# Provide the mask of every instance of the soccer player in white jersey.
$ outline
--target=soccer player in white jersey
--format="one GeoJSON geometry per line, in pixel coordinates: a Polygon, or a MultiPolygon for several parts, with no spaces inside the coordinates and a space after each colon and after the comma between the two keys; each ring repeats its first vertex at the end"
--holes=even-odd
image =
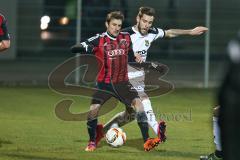
{"type": "MultiPolygon", "coordinates": [[[[147,57],[148,53],[148,49],[150,48],[152,42],[159,38],[166,38],[164,37],[171,38],[176,37],[182,35],[187,35],[196,36],[202,34],[208,30],[206,27],[199,26],[192,29],[187,30],[179,29],[174,29],[164,30],[160,28],[152,27],[154,20],[155,10],[150,7],[140,7],[139,12],[136,18],[137,24],[128,28],[122,30],[130,33],[133,46],[134,56],[135,54],[134,60],[139,63],[146,62],[147,57]]],[[[139,93],[139,97],[140,95],[146,113],[148,118],[148,123],[152,128],[155,133],[158,137],[156,138],[150,138],[145,142],[144,147],[145,151],[148,151],[152,149],[157,146],[161,142],[166,140],[165,131],[166,126],[164,121],[158,123],[155,117],[151,104],[149,97],[143,92],[139,93]]],[[[100,141],[106,131],[113,126],[118,126],[120,127],[134,120],[133,110],[126,109],[126,111],[121,112],[116,115],[107,123],[104,126],[98,125],[97,130],[97,143],[100,141]]],[[[131,77],[129,74],[130,82],[131,84],[131,78],[135,78],[133,71],[130,66],[127,71],[131,72],[131,77]]],[[[144,88],[144,81],[141,87],[140,88],[144,88]]],[[[130,62],[132,59],[130,56],[129,58],[130,62]]],[[[138,88],[136,85],[135,88],[138,88]]]]}

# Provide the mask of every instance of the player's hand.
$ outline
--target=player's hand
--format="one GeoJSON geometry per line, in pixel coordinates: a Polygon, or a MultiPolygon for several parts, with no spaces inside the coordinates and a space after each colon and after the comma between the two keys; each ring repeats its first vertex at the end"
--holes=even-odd
{"type": "Polygon", "coordinates": [[[141,55],[137,53],[135,53],[134,56],[135,56],[135,60],[136,62],[141,63],[143,62],[143,59],[141,55]]]}
{"type": "Polygon", "coordinates": [[[161,75],[164,75],[168,72],[169,68],[165,65],[157,62],[151,62],[151,64],[149,68],[152,68],[159,72],[161,75]]]}
{"type": "Polygon", "coordinates": [[[199,26],[197,27],[196,27],[190,31],[190,35],[200,35],[208,31],[208,28],[207,27],[199,26]]]}
{"type": "Polygon", "coordinates": [[[83,45],[81,44],[75,44],[77,45],[73,45],[71,48],[71,52],[74,53],[81,53],[86,52],[86,51],[83,45]]]}

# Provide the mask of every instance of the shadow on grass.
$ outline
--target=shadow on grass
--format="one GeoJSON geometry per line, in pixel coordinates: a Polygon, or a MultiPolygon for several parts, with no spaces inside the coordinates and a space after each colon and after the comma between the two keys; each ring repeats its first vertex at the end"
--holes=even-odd
{"type": "Polygon", "coordinates": [[[64,158],[50,157],[46,157],[34,155],[21,154],[17,154],[15,153],[11,154],[7,153],[9,154],[1,154],[4,156],[10,157],[16,159],[22,159],[37,160],[73,160],[75,159],[64,158]]]}
{"type": "Polygon", "coordinates": [[[87,144],[88,141],[80,139],[79,140],[75,140],[72,142],[85,143],[87,144]]]}
{"type": "Polygon", "coordinates": [[[144,145],[143,139],[139,138],[137,139],[130,139],[126,141],[126,145],[130,147],[135,148],[138,150],[143,151],[143,143],[144,145]]]}
{"type": "Polygon", "coordinates": [[[178,157],[184,158],[182,157],[186,158],[189,158],[198,159],[200,155],[199,153],[187,152],[172,150],[155,150],[157,151],[153,151],[152,154],[156,156],[167,157],[173,157],[180,158],[178,157]]]}
{"type": "MultiPolygon", "coordinates": [[[[99,144],[98,147],[99,148],[103,147],[104,146],[108,146],[107,141],[106,143],[105,138],[102,138],[102,139],[99,144]]],[[[80,140],[75,140],[72,142],[81,143],[85,143],[87,146],[88,141],[87,140],[83,140],[79,139],[80,140]]]]}
{"type": "MultiPolygon", "coordinates": [[[[139,151],[143,152],[144,156],[148,154],[152,155],[150,156],[167,157],[177,157],[188,158],[199,159],[197,158],[201,155],[200,154],[191,152],[178,151],[174,150],[169,150],[165,147],[162,147],[160,146],[165,144],[159,144],[159,146],[149,152],[145,152],[143,148],[143,144],[144,144],[142,139],[140,138],[136,139],[127,139],[125,146],[133,148],[137,150],[137,153],[141,153],[139,151]]],[[[130,151],[123,150],[116,148],[111,148],[110,146],[109,151],[112,153],[123,153],[132,154],[136,154],[136,151],[134,151],[128,150],[130,151]]],[[[99,148],[101,148],[108,145],[104,139],[103,139],[98,147],[99,148]]],[[[86,142],[87,145],[87,141],[78,140],[74,142],[86,142]]],[[[167,143],[169,142],[164,142],[167,143]]]]}
{"type": "MultiPolygon", "coordinates": [[[[198,158],[199,156],[199,154],[191,152],[185,152],[173,150],[167,150],[164,146],[164,149],[161,149],[161,145],[165,145],[163,144],[159,144],[156,148],[149,152],[151,155],[165,157],[179,157],[194,158],[198,158]]],[[[144,151],[143,146],[143,141],[140,137],[139,139],[133,139],[127,140],[126,145],[129,147],[131,147],[141,151],[144,151]]],[[[167,143],[166,141],[165,143],[167,143]]]]}
{"type": "Polygon", "coordinates": [[[8,140],[4,140],[0,139],[0,146],[1,148],[3,144],[14,144],[12,142],[8,140]]]}

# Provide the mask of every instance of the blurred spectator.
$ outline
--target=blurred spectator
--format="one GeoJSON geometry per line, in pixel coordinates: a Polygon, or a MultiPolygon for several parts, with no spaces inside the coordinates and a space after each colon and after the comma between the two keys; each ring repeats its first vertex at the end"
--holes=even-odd
{"type": "Polygon", "coordinates": [[[200,160],[221,160],[223,159],[221,139],[220,129],[219,122],[219,114],[220,106],[216,105],[218,106],[214,107],[213,112],[213,131],[215,147],[215,151],[212,153],[206,156],[207,155],[203,156],[200,156],[200,160]]]}
{"type": "Polygon", "coordinates": [[[240,129],[239,125],[240,119],[240,34],[238,34],[238,36],[234,39],[229,42],[228,49],[230,64],[229,68],[225,77],[219,93],[220,113],[220,117],[219,121],[221,130],[221,137],[223,149],[223,159],[228,160],[239,160],[240,158],[240,154],[238,146],[240,141],[240,129]]]}
{"type": "Polygon", "coordinates": [[[0,12],[0,52],[1,52],[9,48],[10,46],[10,39],[7,28],[7,23],[6,25],[7,21],[6,19],[0,12]]]}

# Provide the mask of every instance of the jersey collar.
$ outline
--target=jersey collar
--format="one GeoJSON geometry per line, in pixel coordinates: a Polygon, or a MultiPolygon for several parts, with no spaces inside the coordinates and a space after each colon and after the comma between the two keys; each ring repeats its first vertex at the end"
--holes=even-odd
{"type": "Polygon", "coordinates": [[[111,34],[110,33],[106,31],[105,33],[110,39],[115,40],[116,40],[116,37],[111,34]]]}
{"type": "Polygon", "coordinates": [[[132,30],[141,37],[145,37],[145,36],[141,34],[138,30],[135,29],[135,26],[132,26],[132,30]]]}

